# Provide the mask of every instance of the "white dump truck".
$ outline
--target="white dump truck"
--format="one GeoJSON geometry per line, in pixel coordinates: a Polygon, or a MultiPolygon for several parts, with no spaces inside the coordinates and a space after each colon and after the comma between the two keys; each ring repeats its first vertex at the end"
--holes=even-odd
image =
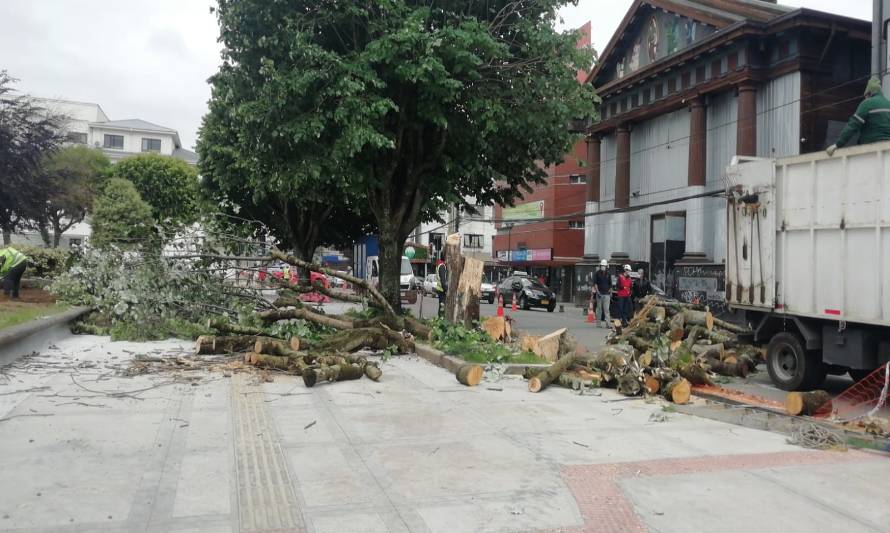
{"type": "Polygon", "coordinates": [[[819,387],[826,375],[847,373],[857,379],[890,360],[890,142],[840,149],[832,157],[819,153],[781,159],[736,158],[728,171],[726,297],[729,307],[743,311],[754,332],[755,342],[767,344],[767,366],[772,382],[784,390],[804,390],[819,387]]]}

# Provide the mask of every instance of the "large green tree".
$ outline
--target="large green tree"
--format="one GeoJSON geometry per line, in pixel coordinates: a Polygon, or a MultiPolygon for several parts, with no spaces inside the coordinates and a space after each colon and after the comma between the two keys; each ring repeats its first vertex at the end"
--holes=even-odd
{"type": "Polygon", "coordinates": [[[560,162],[574,140],[567,127],[570,121],[593,114],[594,98],[591,87],[576,83],[576,71],[589,68],[593,54],[576,48],[577,34],[554,31],[556,12],[567,0],[390,0],[383,2],[321,2],[313,0],[220,0],[217,8],[224,62],[213,80],[215,100],[229,109],[240,135],[258,160],[287,159],[292,173],[269,177],[280,180],[332,180],[359,193],[376,220],[381,234],[381,290],[394,307],[399,305],[398,277],[403,243],[432,205],[460,204],[470,195],[479,203],[511,204],[525,187],[546,178],[541,166],[560,162]]]}
{"type": "Polygon", "coordinates": [[[163,227],[174,228],[197,221],[198,213],[198,193],[199,185],[196,169],[181,160],[157,154],[144,154],[124,159],[112,167],[112,177],[129,180],[136,188],[142,199],[151,206],[153,218],[163,227]]]}
{"type": "Polygon", "coordinates": [[[46,192],[45,198],[37,212],[33,214],[31,225],[40,232],[45,244],[49,247],[57,248],[62,234],[76,224],[82,221],[93,205],[94,199],[111,165],[109,159],[99,150],[81,146],[70,146],[53,153],[44,160],[39,174],[36,178],[46,192]]]}

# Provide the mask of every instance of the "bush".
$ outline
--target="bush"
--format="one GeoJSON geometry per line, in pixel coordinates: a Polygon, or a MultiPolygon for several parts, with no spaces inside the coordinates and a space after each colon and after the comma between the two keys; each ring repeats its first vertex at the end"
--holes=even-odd
{"type": "Polygon", "coordinates": [[[144,154],[124,159],[113,167],[112,174],[115,178],[126,179],[134,185],[140,196],[151,208],[152,215],[157,222],[168,228],[191,223],[196,220],[198,208],[198,181],[196,169],[181,160],[156,154],[144,154]]]}
{"type": "Polygon", "coordinates": [[[45,278],[52,279],[65,272],[69,268],[72,255],[70,250],[46,248],[23,245],[14,245],[14,248],[26,255],[29,259],[28,268],[26,272],[27,277],[45,278]]]}

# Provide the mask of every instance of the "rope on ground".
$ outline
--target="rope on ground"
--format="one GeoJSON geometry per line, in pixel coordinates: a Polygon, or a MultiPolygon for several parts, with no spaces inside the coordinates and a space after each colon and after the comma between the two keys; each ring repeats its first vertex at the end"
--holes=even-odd
{"type": "Polygon", "coordinates": [[[807,423],[794,430],[791,436],[787,441],[790,444],[812,449],[823,450],[834,449],[843,450],[847,449],[846,443],[842,437],[836,433],[813,423],[807,423]]]}

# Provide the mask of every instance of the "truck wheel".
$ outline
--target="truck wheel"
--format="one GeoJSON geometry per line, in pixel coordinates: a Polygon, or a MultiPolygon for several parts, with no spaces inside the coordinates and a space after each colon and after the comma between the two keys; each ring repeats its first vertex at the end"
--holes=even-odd
{"type": "Polygon", "coordinates": [[[788,332],[783,332],[775,335],[769,343],[767,353],[767,369],[773,383],[782,390],[792,391],[797,390],[809,390],[820,386],[826,377],[827,369],[821,359],[821,352],[815,351],[807,351],[802,340],[798,335],[788,332]]]}

